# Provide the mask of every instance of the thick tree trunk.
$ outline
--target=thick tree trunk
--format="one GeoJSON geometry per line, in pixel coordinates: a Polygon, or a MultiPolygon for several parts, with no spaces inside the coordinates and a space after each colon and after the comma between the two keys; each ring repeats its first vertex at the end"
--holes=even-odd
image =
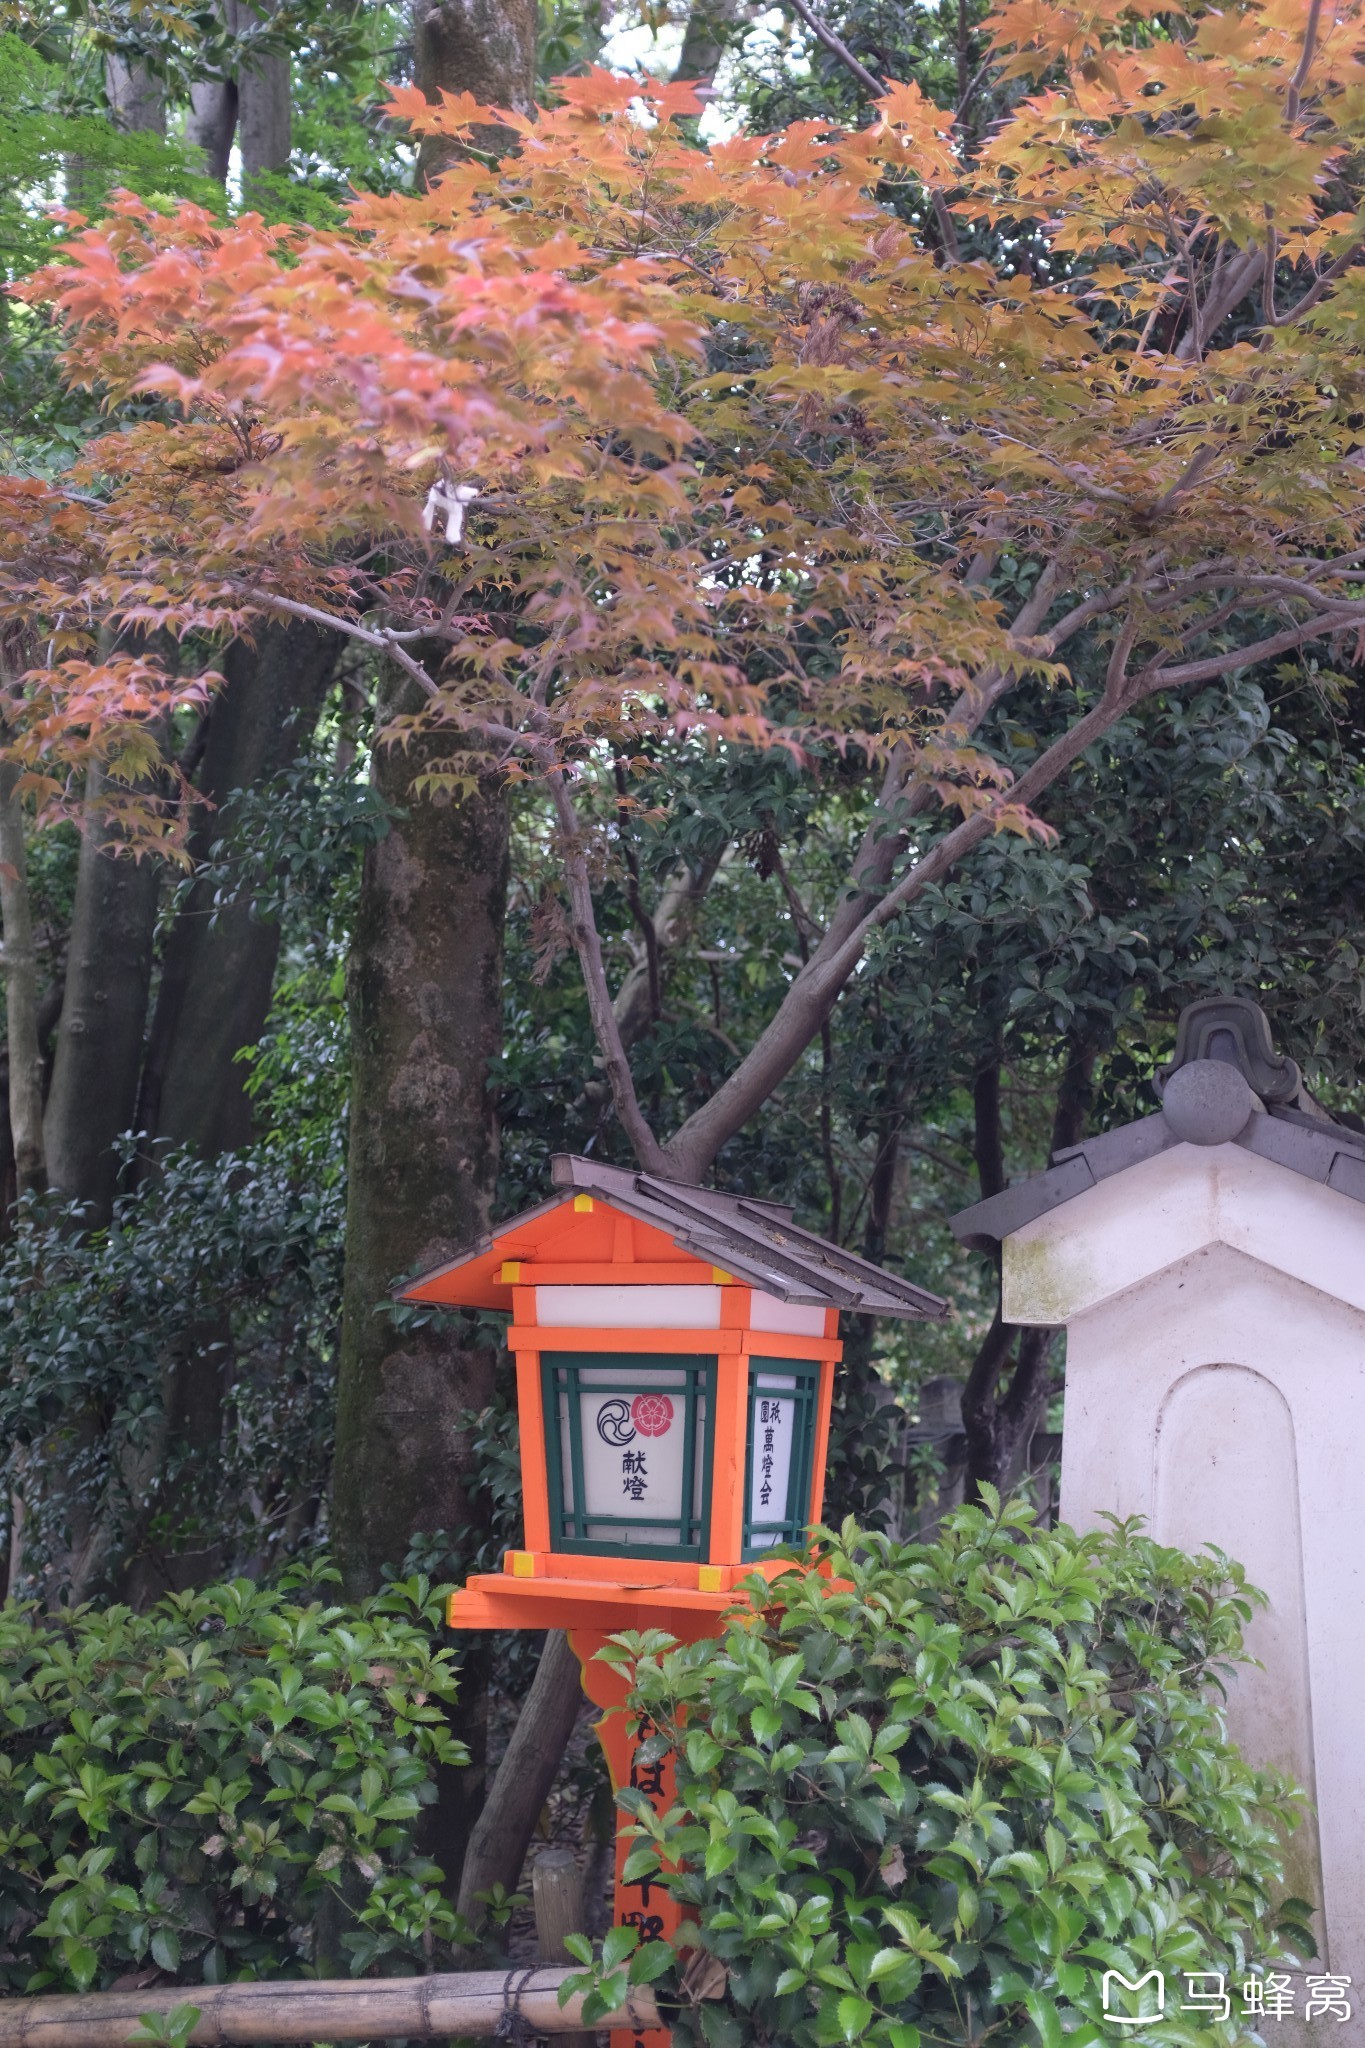
{"type": "MultiPolygon", "coordinates": [[[[291,149],[291,66],[287,53],[264,55],[241,66],[237,83],[237,127],[242,166],[243,197],[249,205],[253,200],[253,185],[262,174],[277,174],[287,170],[291,149]]],[[[240,26],[253,18],[252,13],[237,0],[229,0],[235,19],[240,26]]],[[[263,0],[263,10],[272,16],[276,10],[276,0],[263,0]]]]}
{"type": "Polygon", "coordinates": [[[400,1568],[414,1535],[455,1528],[467,1515],[468,1445],[458,1426],[462,1411],[485,1405],[491,1392],[492,1350],[469,1344],[459,1330],[392,1316],[388,1293],[401,1276],[454,1254],[487,1227],[496,1174],[497,1131],[488,1070],[500,1048],[502,949],[508,866],[508,817],[500,792],[439,805],[411,789],[427,751],[418,742],[408,749],[377,749],[374,779],[390,802],[407,813],[367,855],[351,963],[353,1074],[349,1156],[346,1272],[334,1488],[334,1542],[347,1586],[356,1597],[374,1591],[388,1571],[400,1568]]]}
{"type": "Polygon", "coordinates": [[[27,871],[26,840],[21,800],[15,792],[22,770],[9,762],[0,764],[0,916],[3,922],[9,1068],[9,1119],[19,1192],[43,1192],[48,1184],[42,1118],[44,1065],[39,1043],[37,975],[27,871]]]}
{"type": "MultiPolygon", "coordinates": [[[[413,0],[412,17],[416,79],[427,97],[435,101],[440,91],[469,92],[483,105],[525,114],[534,111],[538,20],[536,0],[413,0]]],[[[447,138],[434,137],[423,140],[419,157],[419,177],[425,182],[440,174],[459,153],[459,145],[447,138]]],[[[500,147],[508,141],[506,130],[492,125],[485,133],[474,132],[479,146],[500,147]]]]}
{"type": "Polygon", "coordinates": [[[111,116],[117,126],[126,131],[166,135],[165,91],[162,82],[143,66],[116,53],[106,58],[105,74],[106,96],[111,116]]]}
{"type": "MultiPolygon", "coordinates": [[[[241,1148],[251,1140],[251,1110],[237,1053],[258,1040],[269,1008],[279,944],[279,928],[254,917],[249,895],[219,909],[214,917],[211,886],[203,882],[194,887],[167,942],[142,1088],[139,1123],[152,1139],[188,1146],[206,1157],[241,1148]]],[[[192,836],[191,852],[200,859],[222,832],[222,809],[233,791],[256,786],[291,763],[310,738],[339,649],[339,637],[301,626],[262,627],[255,646],[235,642],[224,659],[225,687],[213,706],[198,785],[212,807],[201,817],[192,836]]]]}
{"type": "MultiPolygon", "coordinates": [[[[141,64],[115,52],[105,59],[105,97],[111,124],[125,132],[166,134],[165,92],[162,83],[141,64]]],[[[73,155],[65,160],[65,203],[96,216],[104,210],[109,190],[108,172],[100,163],[82,155],[73,155]]]]}
{"type": "Polygon", "coordinates": [[[736,38],[736,28],[741,15],[742,0],[695,0],[688,14],[682,46],[674,74],[676,81],[691,81],[704,88],[712,85],[726,50],[736,38]]]}
{"type": "Polygon", "coordinates": [[[559,1764],[574,1729],[583,1700],[579,1663],[563,1630],[548,1634],[534,1679],[470,1839],[461,1874],[458,1909],[476,1926],[482,1917],[478,1896],[500,1883],[510,1892],[516,1887],[537,1822],[552,1789],[559,1764]]]}
{"type": "Polygon", "coordinates": [[[55,1062],[43,1122],[51,1183],[67,1197],[90,1205],[95,1226],[108,1221],[116,1189],[115,1138],[134,1125],[151,975],[159,874],[156,861],[116,855],[102,848],[98,777],[93,773],[87,804],[87,830],[81,846],[55,1062]]]}
{"type": "MultiPolygon", "coordinates": [[[[353,1042],[346,1260],[332,1511],[333,1543],[349,1595],[363,1597],[401,1567],[414,1536],[456,1528],[473,1517],[468,1494],[472,1452],[461,1420],[490,1399],[495,1353],[454,1327],[392,1316],[388,1291],[401,1276],[454,1253],[486,1229],[496,1182],[497,1126],[488,1070],[501,1045],[501,982],[509,839],[507,804],[500,789],[442,804],[415,792],[412,782],[428,760],[449,753],[443,740],[400,749],[376,748],[373,773],[377,786],[404,815],[366,857],[349,975],[353,1042]]],[[[467,1651],[455,1727],[474,1765],[443,1780],[427,1843],[454,1883],[481,1792],[487,1728],[484,1649],[467,1651]]],[[[379,721],[415,708],[389,678],[379,721]]]]}

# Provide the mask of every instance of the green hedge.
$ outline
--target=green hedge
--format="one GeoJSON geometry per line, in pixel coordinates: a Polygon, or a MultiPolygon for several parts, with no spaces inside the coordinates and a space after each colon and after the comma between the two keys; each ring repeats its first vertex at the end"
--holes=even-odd
{"type": "Polygon", "coordinates": [[[434,1766],[468,1760],[448,1733],[443,1710],[456,1691],[447,1650],[440,1649],[439,1603],[425,1580],[413,1580],[358,1608],[323,1604],[312,1585],[269,1589],[244,1580],[166,1599],[149,1615],[88,1607],[47,1615],[27,1604],[0,1607],[0,1986],[11,1992],[92,1988],[142,1968],[185,1983],[277,1974],[417,1968],[463,1939],[463,1929],[438,1892],[441,1871],[414,1851],[414,1825],[434,1793],[434,1766]]]}
{"type": "MultiPolygon", "coordinates": [[[[1244,2030],[1178,2014],[1185,1972],[1222,1972],[1237,1985],[1273,1952],[1277,1922],[1303,1954],[1301,1905],[1272,1908],[1283,1857],[1275,1815],[1295,1814],[1297,1794],[1250,1769],[1226,1740],[1216,1680],[1239,1656],[1250,1599],[1238,1568],[1219,1556],[1191,1559],[1151,1543],[1132,1525],[1089,1536],[1033,1530],[1029,1509],[991,1504],[958,1512],[934,1545],[901,1548],[848,1526],[824,1548],[838,1591],[813,1576],[790,1575],[759,1592],[721,1639],[680,1649],[646,1637],[633,1702],[655,1725],[643,1755],[677,1751],[679,1811],[657,1816],[637,1793],[640,1834],[626,1875],[664,1882],[701,1925],[700,1944],[724,1965],[721,1997],[683,2003],[674,2039],[727,2048],[817,2048],[844,2041],[885,2048],[947,2043],[1060,2044],[1119,2038],[1100,2018],[1100,1977],[1112,1966],[1133,1980],[1155,1965],[1171,1983],[1166,2025],[1141,2029],[1141,2042],[1231,2042],[1244,2030]],[[660,1878],[661,1856],[685,1859],[684,1875],[660,1878]]],[[[656,1978],[673,1960],[660,1949],[636,1953],[635,1976],[656,1978]]]]}

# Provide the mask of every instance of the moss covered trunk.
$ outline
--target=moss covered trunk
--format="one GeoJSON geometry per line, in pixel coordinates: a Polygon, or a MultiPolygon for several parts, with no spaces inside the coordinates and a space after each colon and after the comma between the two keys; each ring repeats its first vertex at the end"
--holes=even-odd
{"type": "MultiPolygon", "coordinates": [[[[400,1277],[460,1250],[488,1225],[497,1169],[497,1119],[489,1069],[500,1048],[503,934],[509,858],[508,808],[500,790],[444,803],[413,789],[428,757],[449,754],[449,739],[375,751],[375,783],[401,816],[366,857],[350,970],[353,1052],[345,1282],[333,1492],[333,1542],[349,1595],[362,1597],[399,1569],[414,1538],[457,1528],[471,1518],[466,1489],[472,1456],[462,1417],[489,1401],[496,1353],[459,1322],[395,1318],[389,1311],[389,1291],[400,1277]]],[[[456,1732],[469,1744],[475,1765],[443,1786],[431,1847],[453,1883],[481,1793],[484,1740],[483,1674],[477,1657],[467,1658],[456,1732]]],[[[413,707],[389,683],[378,724],[413,707]]]]}

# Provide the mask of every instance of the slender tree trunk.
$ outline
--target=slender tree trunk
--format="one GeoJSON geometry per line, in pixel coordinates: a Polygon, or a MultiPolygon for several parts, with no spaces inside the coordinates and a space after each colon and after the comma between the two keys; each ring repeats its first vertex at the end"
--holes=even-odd
{"type": "MultiPolygon", "coordinates": [[[[28,886],[25,835],[21,801],[14,791],[21,772],[14,764],[0,762],[0,917],[3,921],[7,1022],[8,1135],[14,1166],[14,1193],[45,1191],[47,1182],[42,1120],[44,1065],[38,1030],[37,974],[28,886]]],[[[20,1593],[24,1566],[25,1497],[28,1454],[16,1452],[12,1460],[5,1598],[14,1598],[20,1593]]]]}
{"type": "MultiPolygon", "coordinates": [[[[215,908],[211,884],[193,886],[166,944],[138,1108],[138,1126],[156,1146],[185,1145],[206,1159],[242,1150],[252,1138],[251,1106],[238,1053],[258,1041],[268,1015],[280,942],[279,927],[254,916],[250,896],[215,908]]],[[[211,1499],[233,1366],[230,1323],[224,1315],[195,1328],[165,1373],[159,1430],[138,1452],[138,1480],[129,1490],[145,1502],[141,1528],[131,1531],[132,1557],[113,1581],[119,1599],[141,1608],[166,1591],[201,1584],[223,1568],[220,1548],[182,1535],[196,1526],[202,1493],[211,1499]],[[172,1530],[170,1544],[151,1544],[147,1532],[156,1520],[172,1530]],[[173,1486],[164,1484],[164,1467],[172,1457],[181,1470],[173,1486]]],[[[294,760],[313,730],[339,649],[339,637],[293,626],[263,627],[254,647],[235,642],[223,660],[225,688],[211,706],[198,783],[209,804],[191,836],[191,854],[201,860],[223,830],[223,810],[233,792],[258,786],[294,760]]],[[[104,1569],[96,1546],[85,1546],[91,1571],[104,1569]]],[[[155,1149],[144,1165],[155,1172],[155,1149]]]]}
{"type": "MultiPolygon", "coordinates": [[[[963,1392],[962,1410],[967,1446],[967,1486],[973,1494],[984,1481],[1004,1493],[1018,1482],[1033,1437],[1045,1410],[1057,1329],[1038,1325],[1019,1329],[1005,1323],[998,1311],[974,1361],[963,1392]]],[[[1096,1046],[1072,1039],[1068,1041],[1056,1103],[1050,1151],[1054,1154],[1080,1142],[1092,1100],[1096,1046]]],[[[979,1073],[975,1087],[975,1148],[982,1199],[999,1192],[1005,1184],[999,1066],[997,1062],[979,1073]]]]}
{"type": "MultiPolygon", "coordinates": [[[[255,918],[249,894],[214,911],[212,887],[202,882],[193,888],[167,942],[139,1105],[139,1124],[153,1139],[188,1146],[205,1157],[240,1149],[251,1140],[251,1110],[238,1053],[258,1040],[269,1008],[279,945],[279,927],[255,918]]],[[[312,733],[339,650],[339,637],[292,625],[262,627],[254,647],[237,641],[224,657],[225,687],[212,708],[198,785],[210,806],[192,833],[191,853],[200,860],[223,831],[223,809],[233,792],[257,786],[292,763],[312,733]]]]}
{"type": "Polygon", "coordinates": [[[3,921],[9,1067],[9,1119],[19,1192],[44,1192],[48,1183],[43,1134],[43,1097],[44,1065],[38,1035],[39,998],[27,870],[26,840],[21,801],[15,791],[22,771],[12,763],[0,763],[0,917],[3,921]]]}
{"type": "Polygon", "coordinates": [[[238,92],[236,80],[201,80],[192,85],[190,109],[186,121],[187,140],[204,153],[206,174],[221,184],[226,184],[237,118],[238,92]]]}
{"type": "MultiPolygon", "coordinates": [[[[898,1412],[874,1365],[877,1318],[850,1314],[843,1319],[844,1355],[842,1370],[836,1375],[835,1407],[831,1420],[830,1480],[824,1513],[826,1521],[836,1525],[845,1513],[853,1513],[870,1526],[876,1526],[879,1510],[884,1518],[893,1481],[891,1466],[900,1433],[898,1412]]],[[[895,1212],[895,1194],[905,1120],[904,1103],[898,1101],[887,1104],[870,1180],[866,1219],[860,1247],[861,1255],[877,1265],[883,1260],[895,1212]]]]}
{"type": "Polygon", "coordinates": [[[510,1892],[517,1884],[537,1822],[552,1789],[559,1763],[572,1735],[583,1700],[579,1663],[563,1630],[549,1633],[534,1679],[470,1839],[462,1871],[458,1900],[459,1910],[476,1926],[482,1918],[478,1897],[500,1883],[510,1892]]]}
{"type": "MultiPolygon", "coordinates": [[[[43,1128],[51,1184],[69,1199],[90,1204],[94,1224],[107,1223],[116,1189],[115,1137],[132,1126],[136,1112],[151,971],[160,865],[149,859],[134,861],[104,850],[100,771],[90,769],[64,988],[55,994],[56,1049],[46,1095],[43,1128]]],[[[105,58],[105,89],[111,120],[124,131],[166,135],[166,109],[164,84],[143,66],[116,53],[105,58]]],[[[104,652],[111,650],[114,636],[106,628],[100,636],[104,652]]]]}
{"type": "Polygon", "coordinates": [[[44,1118],[44,1132],[51,1183],[68,1198],[90,1204],[94,1226],[108,1222],[116,1190],[117,1164],[113,1143],[135,1120],[152,966],[153,940],[160,875],[157,861],[120,856],[103,848],[99,776],[92,771],[78,871],[56,1054],[44,1118]]]}

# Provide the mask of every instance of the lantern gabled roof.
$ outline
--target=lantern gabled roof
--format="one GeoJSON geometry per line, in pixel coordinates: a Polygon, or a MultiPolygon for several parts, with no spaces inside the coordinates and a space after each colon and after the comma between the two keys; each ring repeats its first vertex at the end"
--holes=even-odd
{"type": "MultiPolygon", "coordinates": [[[[793,1223],[790,1207],[693,1186],[571,1155],[556,1155],[552,1163],[554,1196],[486,1234],[466,1250],[395,1290],[396,1299],[476,1306],[510,1306],[511,1285],[499,1276],[503,1260],[532,1259],[541,1224],[549,1225],[584,1196],[660,1233],[674,1248],[701,1263],[786,1301],[906,1319],[944,1319],[951,1311],[944,1300],[793,1223]]],[[[622,1265],[622,1280],[629,1279],[629,1265],[622,1265]]]]}
{"type": "Polygon", "coordinates": [[[1365,1135],[1334,1120],[1308,1092],[1295,1061],[1275,1052],[1265,1012],[1246,997],[1209,997],[1187,1007],[1179,1017],[1175,1055],[1159,1079],[1160,1110],[1053,1155],[1049,1169],[1028,1176],[950,1219],[955,1236],[973,1249],[991,1249],[1035,1219],[1086,1193],[1091,1187],[1182,1143],[1204,1146],[1229,1143],[1360,1202],[1365,1202],[1365,1135]]]}

